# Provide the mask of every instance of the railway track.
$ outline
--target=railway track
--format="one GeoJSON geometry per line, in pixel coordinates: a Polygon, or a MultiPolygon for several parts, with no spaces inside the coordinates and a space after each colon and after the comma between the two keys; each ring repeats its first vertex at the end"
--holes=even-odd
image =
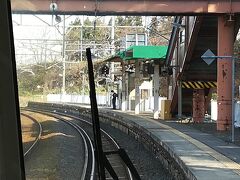
{"type": "MultiPolygon", "coordinates": [[[[32,156],[29,157],[26,165],[30,167],[30,170],[28,167],[26,168],[27,174],[27,178],[34,178],[39,179],[44,178],[48,178],[50,177],[54,179],[58,179],[58,177],[52,174],[61,174],[64,168],[58,170],[61,172],[56,171],[57,164],[51,165],[52,161],[56,162],[57,160],[61,163],[64,159],[55,159],[49,155],[48,155],[48,151],[50,148],[45,145],[44,139],[48,138],[53,135],[61,135],[68,136],[72,138],[73,136],[66,133],[60,132],[56,134],[50,133],[48,135],[49,129],[44,128],[46,129],[42,128],[41,123],[47,123],[45,122],[38,122],[34,116],[37,114],[46,116],[45,118],[49,117],[53,117],[56,123],[62,122],[62,126],[66,127],[66,124],[75,130],[82,140],[82,144],[78,139],[77,141],[78,145],[84,148],[82,150],[79,155],[79,153],[75,154],[81,156],[82,161],[77,163],[82,165],[81,170],[77,168],[80,166],[70,168],[75,171],[81,171],[80,175],[71,177],[74,179],[79,179],[83,180],[86,179],[93,180],[94,178],[95,165],[94,152],[93,146],[90,138],[84,130],[80,126],[75,123],[58,116],[50,114],[38,112],[39,113],[31,113],[27,114],[22,112],[21,115],[30,119],[35,123],[38,123],[39,127],[39,133],[36,139],[29,148],[28,147],[25,153],[24,152],[25,157],[30,155],[30,151],[32,156]],[[39,161],[39,159],[47,161],[51,160],[51,161],[42,166],[38,164],[42,164],[34,161],[36,160],[39,161]],[[31,171],[35,171],[35,168],[39,170],[39,175],[31,175],[31,171]],[[44,171],[48,171],[49,172],[48,176],[43,178],[43,176],[45,175],[40,174],[44,171]],[[42,170],[38,167],[34,168],[34,162],[38,166],[41,166],[42,170]],[[40,144],[38,148],[35,148],[37,144],[40,144]],[[37,152],[32,152],[33,148],[37,152]],[[45,151],[45,155],[41,152],[45,151]],[[47,155],[49,159],[45,159],[47,155]],[[51,170],[53,172],[51,175],[51,170]],[[32,161],[32,163],[28,161],[32,161]]],[[[72,153],[73,149],[69,148],[69,155],[65,154],[63,158],[67,158],[70,156],[77,161],[78,157],[72,157],[72,153]]],[[[68,163],[64,163],[60,166],[72,166],[68,163]]],[[[61,141],[62,148],[67,149],[67,147],[61,141]]],[[[60,176],[64,179],[68,177],[60,176]]],[[[57,147],[54,148],[58,149],[57,147]]],[[[57,157],[59,156],[54,155],[57,157]]],[[[78,174],[80,173],[75,173],[78,174]]]]}
{"type": "Polygon", "coordinates": [[[95,164],[94,149],[91,139],[84,129],[80,127],[77,123],[72,122],[66,119],[62,116],[51,113],[41,112],[41,111],[39,112],[47,115],[52,116],[68,124],[77,130],[81,136],[83,140],[84,144],[84,151],[85,149],[84,158],[84,165],[83,172],[81,178],[81,180],[89,179],[92,180],[94,179],[95,168],[95,164]]]}
{"type": "MultiPolygon", "coordinates": [[[[140,177],[136,178],[137,177],[134,171],[131,168],[132,175],[134,179],[149,179],[149,177],[156,179],[184,179],[184,175],[179,166],[175,163],[170,154],[163,148],[161,143],[157,142],[154,137],[142,128],[133,122],[126,119],[116,113],[110,111],[100,110],[99,116],[101,124],[101,128],[110,133],[118,142],[125,151],[127,151],[131,161],[134,166],[139,173],[140,177]]],[[[81,118],[89,122],[92,122],[91,117],[91,110],[88,108],[80,106],[67,104],[41,103],[29,102],[28,108],[40,110],[57,113],[56,112],[62,113],[65,115],[72,115],[76,120],[76,116],[81,118]]],[[[111,149],[104,149],[105,152],[111,152],[111,149]]],[[[124,161],[126,162],[126,158],[124,161]]]]}
{"type": "MultiPolygon", "coordinates": [[[[114,170],[118,177],[118,179],[132,180],[133,178],[131,173],[120,157],[118,153],[111,153],[118,151],[120,148],[117,143],[111,136],[111,135],[101,129],[102,143],[104,148],[103,150],[106,155],[107,158],[114,170]]],[[[66,122],[70,122],[73,126],[77,126],[84,130],[86,132],[83,134],[88,134],[91,138],[93,141],[92,124],[92,123],[87,120],[71,115],[70,115],[63,113],[55,112],[43,111],[35,109],[28,109],[31,111],[45,114],[51,116],[52,116],[66,122]]],[[[113,179],[111,175],[109,174],[107,170],[105,170],[106,178],[107,179],[113,179]]],[[[92,171],[91,173],[88,169],[86,174],[91,174],[88,178],[93,176],[92,171]]]]}
{"type": "MultiPolygon", "coordinates": [[[[102,140],[103,151],[107,154],[108,154],[107,157],[109,161],[113,167],[115,171],[118,176],[119,179],[133,179],[132,175],[130,171],[125,165],[121,158],[118,154],[113,154],[110,152],[118,151],[120,148],[118,144],[116,142],[111,136],[111,135],[106,132],[107,131],[101,130],[103,134],[102,137],[103,137],[102,140]]],[[[107,173],[107,177],[108,179],[111,178],[111,177],[109,173],[107,173]]]]}
{"type": "Polygon", "coordinates": [[[40,123],[34,118],[31,116],[24,113],[21,113],[21,116],[23,116],[27,118],[33,122],[35,124],[37,124],[38,128],[38,132],[36,136],[35,135],[35,140],[31,142],[30,143],[26,149],[24,153],[24,155],[25,159],[28,155],[29,156],[30,153],[38,143],[42,134],[42,127],[40,123]]]}

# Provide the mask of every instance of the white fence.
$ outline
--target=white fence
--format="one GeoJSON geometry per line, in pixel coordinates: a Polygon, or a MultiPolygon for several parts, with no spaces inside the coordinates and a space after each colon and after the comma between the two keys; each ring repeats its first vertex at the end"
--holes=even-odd
{"type": "MultiPolygon", "coordinates": [[[[73,103],[86,104],[90,104],[90,99],[88,95],[79,95],[63,94],[48,94],[47,97],[47,102],[58,102],[73,103]]],[[[106,105],[107,103],[107,97],[102,95],[98,95],[96,96],[98,105],[106,105]]]]}
{"type": "MultiPolygon", "coordinates": [[[[88,95],[80,95],[62,94],[48,94],[47,97],[47,102],[58,102],[82,104],[90,104],[90,99],[88,95]]],[[[150,97],[147,99],[141,100],[140,105],[140,110],[143,111],[153,111],[154,107],[154,97],[150,97]]],[[[110,102],[108,102],[110,98],[104,95],[96,95],[98,105],[103,106],[110,106],[110,102]]],[[[159,97],[159,109],[161,109],[161,100],[165,100],[167,98],[165,97],[159,97]]],[[[135,101],[133,101],[131,100],[129,105],[130,107],[135,105],[135,101]]],[[[118,98],[116,104],[118,108],[118,98]]]]}
{"type": "MultiPolygon", "coordinates": [[[[238,102],[235,102],[235,125],[236,127],[240,127],[240,101],[236,101],[238,102]]],[[[217,101],[211,101],[211,119],[213,120],[217,120],[217,101]]]]}

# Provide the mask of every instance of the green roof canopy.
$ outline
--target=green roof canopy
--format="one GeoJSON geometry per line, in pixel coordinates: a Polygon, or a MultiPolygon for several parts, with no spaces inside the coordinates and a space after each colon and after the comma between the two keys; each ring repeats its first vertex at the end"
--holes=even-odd
{"type": "Polygon", "coordinates": [[[154,59],[165,60],[168,46],[132,46],[127,49],[123,51],[121,51],[117,53],[113,56],[107,59],[106,61],[110,61],[119,62],[122,60],[129,60],[146,59],[154,59]]]}
{"type": "Polygon", "coordinates": [[[167,46],[132,46],[130,47],[124,51],[119,53],[119,56],[124,60],[142,59],[156,59],[165,60],[167,51],[167,46]]]}

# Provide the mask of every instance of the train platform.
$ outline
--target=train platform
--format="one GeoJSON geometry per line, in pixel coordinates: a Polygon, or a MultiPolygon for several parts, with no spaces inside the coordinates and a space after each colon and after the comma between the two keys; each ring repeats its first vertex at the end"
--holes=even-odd
{"type": "Polygon", "coordinates": [[[136,115],[132,112],[125,112],[104,108],[98,110],[113,116],[121,117],[121,120],[128,121],[126,122],[137,124],[143,128],[156,137],[165,148],[178,163],[185,172],[189,173],[188,177],[192,177],[190,179],[204,179],[215,180],[213,179],[221,180],[240,179],[240,146],[230,143],[218,138],[213,134],[205,133],[190,126],[188,126],[178,123],[174,120],[170,121],[162,120],[161,119],[157,120],[152,119],[153,116],[152,113],[147,113],[136,115]]]}

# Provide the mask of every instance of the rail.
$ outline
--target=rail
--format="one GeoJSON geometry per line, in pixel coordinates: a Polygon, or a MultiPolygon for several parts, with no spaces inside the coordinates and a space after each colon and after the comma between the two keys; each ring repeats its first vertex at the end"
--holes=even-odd
{"type": "Polygon", "coordinates": [[[24,157],[27,157],[33,149],[37,144],[39,141],[41,137],[42,133],[42,127],[41,125],[37,120],[30,116],[24,113],[21,113],[21,115],[26,117],[30,119],[37,124],[38,124],[39,131],[38,135],[32,144],[24,154],[24,157]]]}

